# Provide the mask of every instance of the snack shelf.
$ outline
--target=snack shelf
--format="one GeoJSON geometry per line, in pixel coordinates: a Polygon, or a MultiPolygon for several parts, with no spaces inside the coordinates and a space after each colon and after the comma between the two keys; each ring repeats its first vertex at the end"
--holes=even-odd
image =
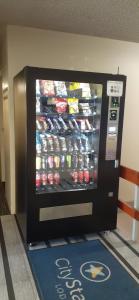
{"type": "Polygon", "coordinates": [[[45,112],[36,112],[36,116],[40,116],[41,117],[45,116],[48,117],[46,116],[51,117],[65,117],[63,118],[72,117],[92,117],[97,115],[97,113],[95,112],[91,114],[83,114],[79,113],[75,114],[65,113],[45,112]]]}
{"type": "Polygon", "coordinates": [[[47,99],[45,100],[49,99],[58,98],[62,99],[66,99],[70,98],[77,99],[81,102],[81,101],[85,102],[84,101],[88,102],[87,101],[90,103],[90,102],[94,102],[96,100],[102,99],[100,98],[99,97],[95,95],[93,98],[93,96],[89,97],[82,97],[78,95],[74,96],[69,94],[68,96],[60,95],[61,96],[55,95],[51,96],[50,94],[50,96],[48,95],[36,94],[36,97],[39,97],[41,99],[47,99]]]}
{"type": "Polygon", "coordinates": [[[82,151],[78,150],[68,151],[69,150],[65,151],[60,150],[62,151],[52,151],[37,153],[36,151],[36,156],[41,156],[54,155],[58,155],[63,154],[61,155],[65,154],[65,155],[70,154],[72,154],[70,155],[79,153],[86,154],[93,154],[91,153],[95,154],[94,153],[96,154],[94,148],[93,150],[87,151],[82,151]]]}
{"type": "Polygon", "coordinates": [[[47,185],[47,187],[36,189],[36,193],[39,194],[51,193],[52,191],[52,193],[57,192],[63,192],[68,191],[79,190],[92,189],[97,188],[97,187],[96,183],[92,182],[86,184],[86,183],[81,184],[79,183],[75,184],[71,184],[70,182],[62,180],[64,181],[59,185],[47,185]]]}

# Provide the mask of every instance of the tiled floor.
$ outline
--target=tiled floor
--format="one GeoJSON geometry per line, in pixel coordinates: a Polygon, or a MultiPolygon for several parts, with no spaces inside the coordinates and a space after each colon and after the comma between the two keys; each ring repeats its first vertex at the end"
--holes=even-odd
{"type": "MultiPolygon", "coordinates": [[[[14,216],[10,215],[1,217],[0,230],[0,292],[0,300],[39,300],[39,298],[34,281],[26,255],[24,247],[18,230],[14,216]]],[[[128,247],[116,234],[120,234],[120,229],[121,223],[123,227],[123,220],[125,219],[125,225],[128,220],[122,216],[120,211],[118,218],[118,229],[116,232],[112,232],[104,233],[101,238],[104,243],[109,247],[110,246],[112,250],[110,251],[117,251],[121,256],[133,270],[137,276],[139,273],[139,242],[133,243],[135,251],[133,253],[133,249],[128,247]]],[[[49,246],[57,246],[64,243],[67,243],[67,241],[60,239],[62,240],[49,241],[49,246]]],[[[68,240],[71,243],[79,242],[83,239],[78,239],[70,237],[68,240]]],[[[86,235],[86,239],[90,240],[96,238],[96,235],[88,234],[90,235],[86,235]]],[[[126,242],[131,242],[131,240],[126,235],[126,242]]],[[[41,243],[41,247],[46,247],[45,243],[41,243]]],[[[139,280],[139,274],[138,277],[139,280]]]]}

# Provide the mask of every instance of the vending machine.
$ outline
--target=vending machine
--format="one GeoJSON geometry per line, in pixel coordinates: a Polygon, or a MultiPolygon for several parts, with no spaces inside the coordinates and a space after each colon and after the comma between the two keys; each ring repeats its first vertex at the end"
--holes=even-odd
{"type": "Polygon", "coordinates": [[[121,75],[50,69],[30,67],[25,67],[14,79],[15,119],[16,187],[16,212],[17,220],[26,242],[31,243],[43,240],[74,235],[79,235],[91,232],[96,232],[115,229],[116,225],[120,159],[124,108],[126,77],[121,75]]]}

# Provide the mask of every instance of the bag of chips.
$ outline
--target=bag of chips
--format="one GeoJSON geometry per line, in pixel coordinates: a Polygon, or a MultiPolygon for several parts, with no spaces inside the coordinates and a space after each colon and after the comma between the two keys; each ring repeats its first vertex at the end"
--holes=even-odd
{"type": "Polygon", "coordinates": [[[56,108],[56,112],[59,113],[65,113],[67,110],[67,99],[63,98],[56,98],[55,100],[56,108]]]}
{"type": "Polygon", "coordinates": [[[92,112],[90,104],[85,102],[84,103],[80,102],[82,103],[79,103],[79,109],[80,113],[82,113],[84,115],[91,115],[92,112]]]}
{"type": "Polygon", "coordinates": [[[70,114],[74,114],[79,113],[78,103],[78,99],[74,98],[68,98],[69,112],[70,114]]]}
{"type": "Polygon", "coordinates": [[[89,83],[80,83],[80,87],[82,90],[82,97],[88,98],[92,97],[91,96],[90,86],[89,83]]]}
{"type": "Polygon", "coordinates": [[[65,82],[63,81],[54,81],[56,92],[56,96],[59,96],[64,97],[65,96],[66,97],[67,96],[67,92],[65,82]]]}
{"type": "Polygon", "coordinates": [[[40,85],[40,89],[41,95],[46,96],[55,96],[54,83],[52,80],[39,80],[40,85]]]}
{"type": "Polygon", "coordinates": [[[69,88],[70,91],[72,91],[80,88],[80,83],[76,82],[71,82],[69,88]]]}

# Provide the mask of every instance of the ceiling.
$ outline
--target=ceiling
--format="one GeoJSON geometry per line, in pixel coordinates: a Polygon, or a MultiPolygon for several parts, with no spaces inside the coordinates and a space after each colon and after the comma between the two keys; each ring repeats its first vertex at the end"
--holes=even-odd
{"type": "Polygon", "coordinates": [[[68,32],[103,37],[124,40],[128,41],[139,42],[139,0],[26,0],[22,1],[16,0],[0,0],[0,26],[6,24],[26,26],[68,32]]]}

